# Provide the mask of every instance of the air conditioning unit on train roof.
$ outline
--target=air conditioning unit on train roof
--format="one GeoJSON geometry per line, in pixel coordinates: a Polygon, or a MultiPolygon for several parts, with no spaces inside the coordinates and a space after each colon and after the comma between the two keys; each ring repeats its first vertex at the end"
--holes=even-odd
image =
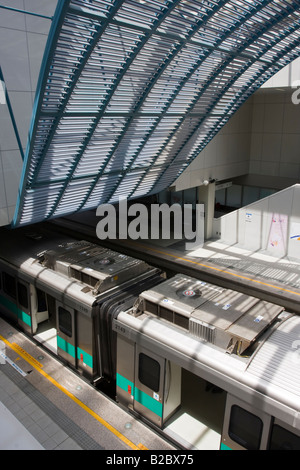
{"type": "Polygon", "coordinates": [[[83,241],[81,242],[67,243],[58,247],[57,249],[48,251],[43,254],[43,265],[63,275],[77,280],[86,285],[91,287],[95,295],[104,292],[113,287],[121,284],[146,272],[150,269],[149,265],[142,261],[133,258],[110,250],[88,242],[83,241]]]}
{"type": "Polygon", "coordinates": [[[179,274],[150,290],[143,292],[139,298],[138,308],[140,312],[157,316],[163,320],[185,329],[190,334],[224,349],[229,352],[238,351],[242,353],[253,343],[278,316],[285,309],[276,305],[232,290],[219,287],[206,282],[179,274]]]}

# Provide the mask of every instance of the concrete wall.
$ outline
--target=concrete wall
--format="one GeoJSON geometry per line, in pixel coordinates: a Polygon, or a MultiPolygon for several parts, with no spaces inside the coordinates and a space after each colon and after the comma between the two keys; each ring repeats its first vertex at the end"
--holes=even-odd
{"type": "MultiPolygon", "coordinates": [[[[46,42],[51,24],[51,20],[9,10],[0,9],[0,64],[14,115],[23,150],[26,149],[28,133],[30,125],[35,92],[46,42]]],[[[1,100],[0,109],[0,226],[10,223],[14,213],[22,167],[22,161],[21,154],[10,117],[7,104],[1,100]]],[[[48,16],[53,16],[58,0],[10,0],[10,2],[0,2],[12,8],[48,16]]]]}
{"type": "Polygon", "coordinates": [[[273,256],[279,258],[285,256],[296,260],[300,260],[300,183],[293,186],[224,216],[214,220],[213,233],[213,237],[218,238],[224,243],[230,245],[238,245],[252,251],[262,250],[273,256]]]}
{"type": "Polygon", "coordinates": [[[273,89],[261,90],[253,96],[253,115],[250,154],[249,171],[250,174],[259,176],[263,175],[275,184],[279,177],[287,179],[292,183],[300,182],[300,104],[294,104],[292,101],[292,96],[296,89],[290,88],[274,91],[273,89]]]}
{"type": "Polygon", "coordinates": [[[184,172],[177,180],[175,184],[176,191],[198,186],[205,180],[210,178],[221,180],[237,177],[248,173],[250,157],[251,131],[252,123],[252,98],[250,98],[235,114],[184,172]]]}

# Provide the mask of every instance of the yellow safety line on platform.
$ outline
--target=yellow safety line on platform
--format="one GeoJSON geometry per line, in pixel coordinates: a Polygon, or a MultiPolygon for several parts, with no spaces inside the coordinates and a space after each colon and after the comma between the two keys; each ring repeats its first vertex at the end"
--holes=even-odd
{"type": "Polygon", "coordinates": [[[201,263],[197,261],[191,260],[183,257],[156,249],[150,247],[145,245],[139,245],[140,247],[156,253],[171,257],[177,260],[186,262],[215,271],[220,272],[248,281],[259,284],[292,294],[300,296],[300,292],[296,292],[285,288],[254,279],[235,273],[222,269],[224,268],[219,268],[201,263]]]}
{"type": "Polygon", "coordinates": [[[15,351],[20,353],[18,354],[20,355],[24,358],[25,355],[27,359],[30,363],[34,362],[38,368],[43,368],[43,365],[34,358],[22,348],[16,343],[12,343],[12,347],[13,346],[15,351]]]}
{"type": "MultiPolygon", "coordinates": [[[[104,426],[117,437],[121,440],[133,450],[141,450],[141,443],[137,446],[128,439],[121,433],[102,418],[98,414],[93,411],[80,400],[76,397],[63,386],[54,379],[37,365],[35,360],[28,354],[21,348],[15,343],[13,344],[0,335],[0,339],[9,347],[13,350],[24,359],[42,375],[66,395],[70,398],[83,409],[104,426]]],[[[143,446],[144,450],[146,448],[143,446]]]]}

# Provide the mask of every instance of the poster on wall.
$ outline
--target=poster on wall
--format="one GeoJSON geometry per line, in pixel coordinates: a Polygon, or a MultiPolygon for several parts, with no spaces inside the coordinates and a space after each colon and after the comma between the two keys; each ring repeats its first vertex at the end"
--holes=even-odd
{"type": "MultiPolygon", "coordinates": [[[[292,223],[291,226],[290,235],[290,239],[294,241],[300,242],[300,223],[292,223]]],[[[300,244],[299,242],[299,246],[300,248],[300,244]]]]}
{"type": "Polygon", "coordinates": [[[281,256],[286,254],[287,241],[287,237],[288,217],[287,215],[278,214],[274,212],[271,221],[271,225],[269,234],[268,245],[267,249],[277,255],[281,256]]]}

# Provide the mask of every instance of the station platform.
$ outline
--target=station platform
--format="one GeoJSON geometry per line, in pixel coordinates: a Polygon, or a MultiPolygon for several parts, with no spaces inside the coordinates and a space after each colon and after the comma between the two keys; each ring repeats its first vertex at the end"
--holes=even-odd
{"type": "Polygon", "coordinates": [[[257,252],[253,252],[241,246],[235,245],[227,245],[216,240],[207,241],[201,248],[190,251],[185,251],[185,242],[180,242],[168,245],[160,244],[153,244],[153,242],[140,242],[126,241],[121,247],[125,250],[130,247],[128,253],[168,270],[178,272],[198,278],[204,281],[211,282],[223,287],[237,290],[264,300],[276,303],[295,313],[300,313],[300,263],[284,258],[275,258],[263,250],[257,252]]]}
{"type": "Polygon", "coordinates": [[[94,212],[86,212],[55,221],[53,225],[60,230],[64,230],[78,238],[84,238],[146,261],[150,264],[173,273],[180,273],[198,278],[204,281],[214,283],[222,287],[237,290],[264,300],[276,303],[295,313],[300,313],[300,263],[296,260],[285,257],[278,258],[264,250],[252,251],[240,245],[229,245],[218,240],[209,240],[201,247],[190,250],[186,250],[186,240],[163,240],[114,240],[102,241],[97,239],[96,230],[98,219],[94,212]]]}
{"type": "Polygon", "coordinates": [[[61,363],[44,349],[0,318],[0,450],[84,450],[129,451],[137,450],[170,451],[176,449],[151,429],[118,406],[115,402],[96,390],[92,386],[61,363]]]}

